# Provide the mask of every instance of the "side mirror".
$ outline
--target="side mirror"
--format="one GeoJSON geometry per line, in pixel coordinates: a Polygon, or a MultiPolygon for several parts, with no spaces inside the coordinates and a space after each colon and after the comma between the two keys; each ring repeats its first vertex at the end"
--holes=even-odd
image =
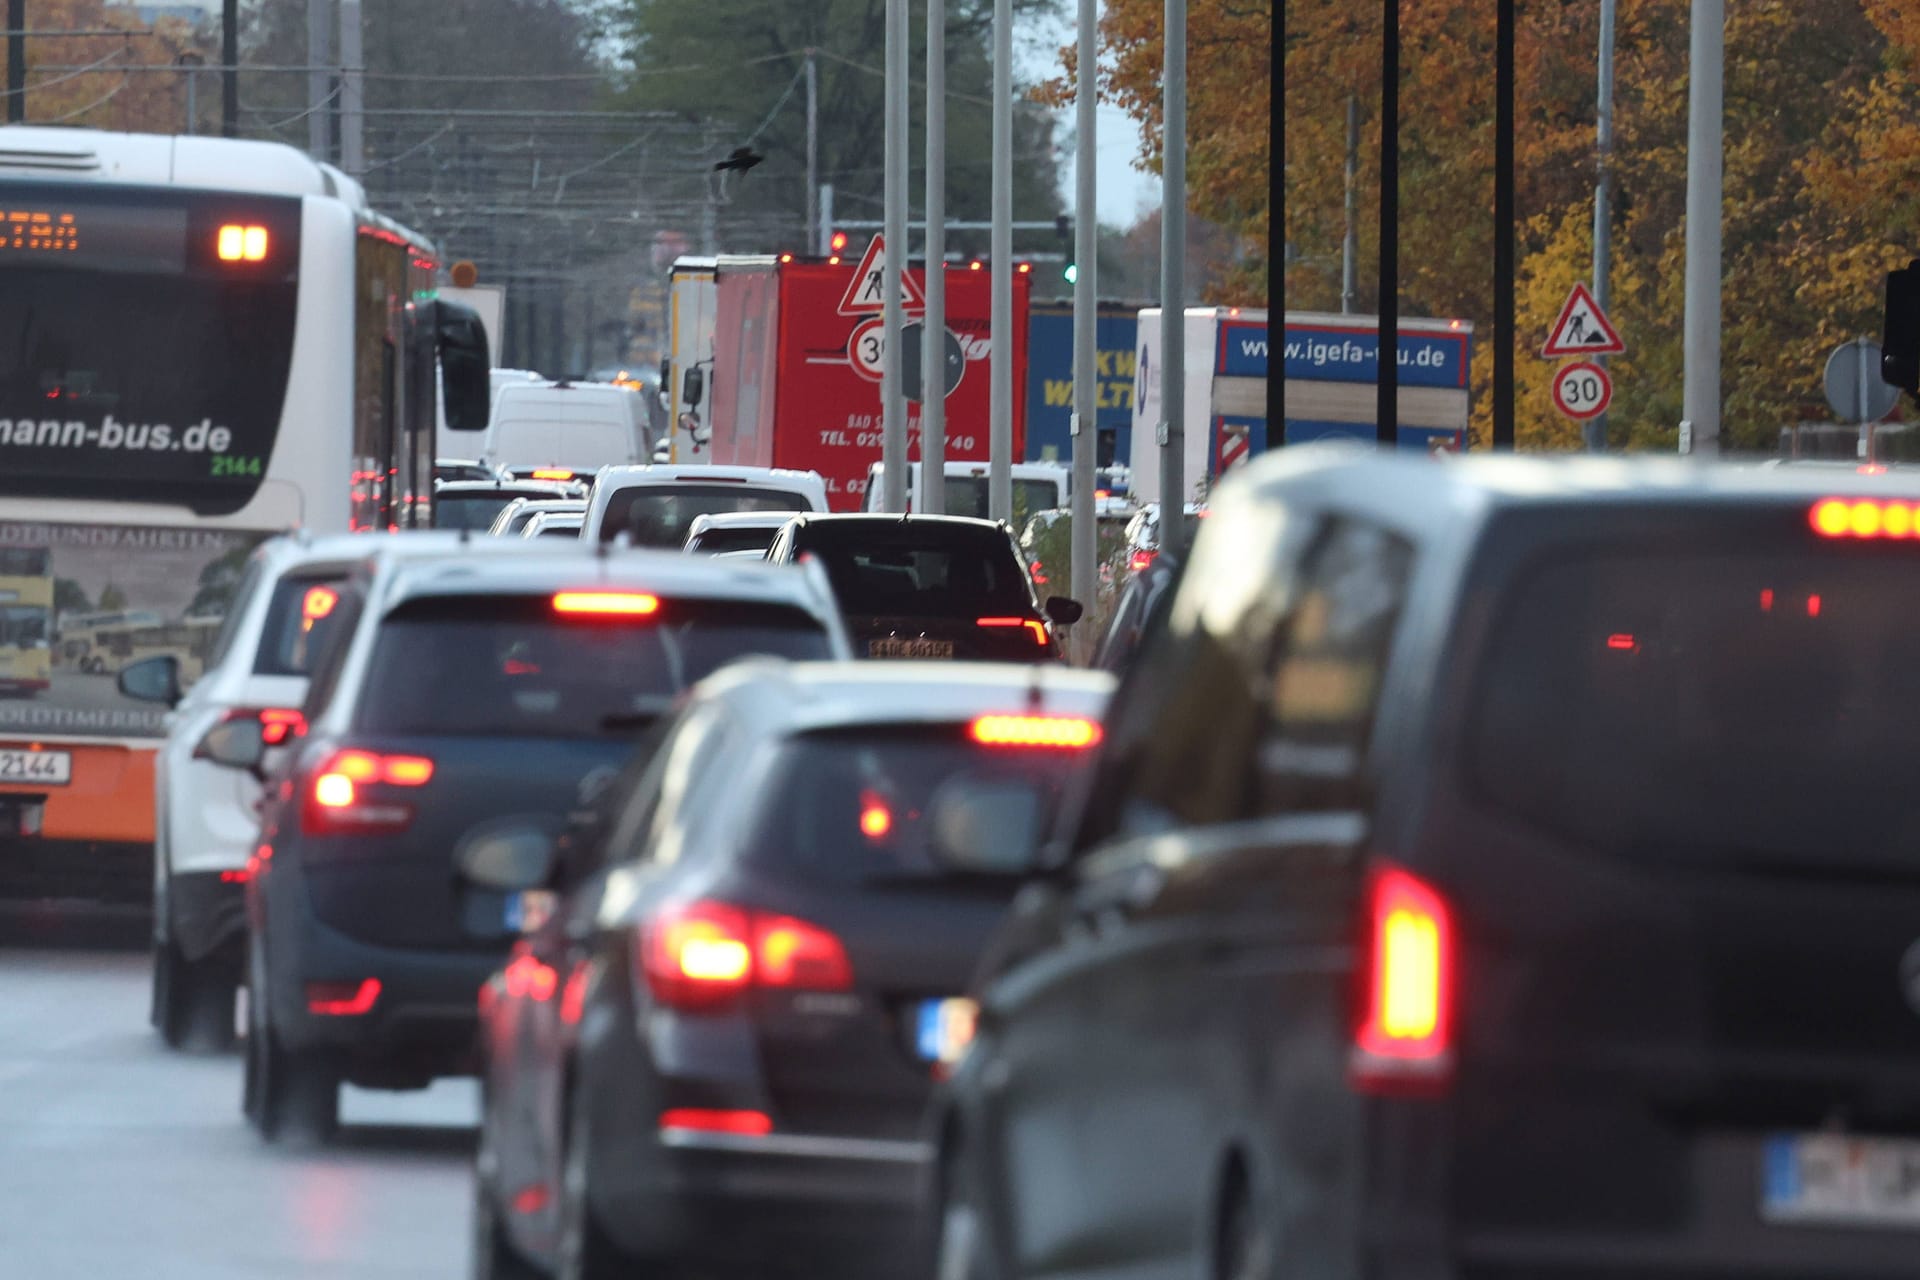
{"type": "Polygon", "coordinates": [[[461,304],[443,300],[436,304],[436,339],[441,368],[446,427],[456,431],[478,431],[486,429],[490,413],[491,377],[487,335],[477,312],[461,304]]]}
{"type": "Polygon", "coordinates": [[[266,753],[263,724],[256,718],[248,717],[223,721],[208,731],[194,751],[195,758],[207,759],[221,766],[259,775],[266,753]]]}
{"type": "Polygon", "coordinates": [[[1016,781],[990,781],[961,778],[946,782],[934,796],[929,810],[932,850],[946,865],[964,872],[1001,876],[1024,876],[1036,870],[1044,814],[1040,790],[1031,783],[1016,781]]]}
{"type": "Polygon", "coordinates": [[[159,703],[171,708],[178,704],[182,696],[179,660],[171,655],[163,655],[134,662],[121,669],[115,681],[120,694],[137,701],[159,703]]]}
{"type": "Polygon", "coordinates": [[[1079,621],[1084,615],[1084,605],[1079,601],[1060,596],[1049,596],[1044,603],[1043,611],[1050,621],[1058,625],[1070,625],[1079,621]]]}
{"type": "Polygon", "coordinates": [[[468,831],[455,846],[454,865],[460,876],[472,885],[513,893],[548,887],[558,872],[557,831],[553,825],[522,818],[505,818],[483,823],[468,831]]]}
{"type": "Polygon", "coordinates": [[[688,408],[697,407],[701,402],[704,392],[704,374],[702,369],[697,365],[687,369],[683,379],[683,390],[682,399],[688,408]]]}

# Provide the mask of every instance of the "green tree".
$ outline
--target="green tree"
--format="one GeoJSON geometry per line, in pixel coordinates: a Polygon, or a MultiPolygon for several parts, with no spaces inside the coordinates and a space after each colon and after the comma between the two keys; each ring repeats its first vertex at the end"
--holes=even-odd
{"type": "Polygon", "coordinates": [[[54,586],[54,608],[58,614],[93,612],[94,607],[85,591],[76,580],[65,578],[56,578],[54,586]]]}

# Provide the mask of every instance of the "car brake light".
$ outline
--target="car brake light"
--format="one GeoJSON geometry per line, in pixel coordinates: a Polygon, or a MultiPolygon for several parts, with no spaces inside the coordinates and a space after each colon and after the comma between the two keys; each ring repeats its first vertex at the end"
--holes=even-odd
{"type": "Polygon", "coordinates": [[[333,753],[316,772],[303,814],[303,828],[311,834],[338,834],[347,830],[370,832],[401,830],[410,824],[414,811],[408,805],[370,800],[363,790],[371,784],[407,788],[423,786],[433,777],[434,763],[430,758],[408,755],[386,755],[350,748],[333,753]]]}
{"type": "Polygon", "coordinates": [[[770,1133],[773,1127],[771,1118],[763,1112],[748,1110],[730,1110],[699,1108],[674,1108],[663,1111],[658,1119],[660,1131],[676,1130],[731,1134],[746,1136],[760,1136],[770,1133]]]}
{"type": "Polygon", "coordinates": [[[332,1016],[356,1016],[368,1013],[377,1001],[382,989],[382,983],[376,978],[368,978],[358,983],[348,982],[310,982],[304,987],[310,1014],[332,1016]]]}
{"type": "Polygon", "coordinates": [[[1814,531],[1826,538],[1869,540],[1883,538],[1899,540],[1920,536],[1920,504],[1886,500],[1826,498],[1815,503],[1809,510],[1809,520],[1814,531]]]}
{"type": "Polygon", "coordinates": [[[661,1005],[682,1010],[703,1010],[728,1003],[740,992],[754,986],[812,990],[847,990],[852,984],[852,972],[843,945],[831,932],[799,919],[762,915],[720,902],[701,901],[664,910],[644,925],[641,954],[644,982],[661,1005]]]}
{"type": "Polygon", "coordinates": [[[893,815],[890,807],[884,797],[872,791],[862,791],[859,826],[863,835],[871,841],[879,841],[888,836],[893,827],[893,815]]]}
{"type": "Polygon", "coordinates": [[[1047,585],[1049,581],[1048,577],[1043,573],[1043,563],[1037,560],[1030,565],[1030,575],[1032,582],[1036,585],[1047,585]]]}
{"type": "Polygon", "coordinates": [[[1038,620],[1015,617],[984,617],[976,620],[976,625],[983,628],[1009,628],[1024,627],[1031,630],[1038,644],[1043,647],[1049,644],[1049,637],[1044,624],[1038,620]]]}
{"type": "Polygon", "coordinates": [[[261,724],[263,742],[269,746],[279,746],[294,738],[304,735],[307,727],[304,715],[297,709],[266,708],[257,712],[261,724]]]}
{"type": "Polygon", "coordinates": [[[1355,1082],[1366,1088],[1391,1088],[1394,1084],[1429,1085],[1444,1082],[1452,1067],[1452,1010],[1455,946],[1449,909],[1437,890],[1397,866],[1377,868],[1368,886],[1365,1006],[1351,1053],[1355,1082]]]}
{"type": "Polygon", "coordinates": [[[532,478],[538,480],[549,480],[570,481],[575,478],[575,474],[572,470],[562,469],[534,469],[531,474],[532,478]]]}
{"type": "Polygon", "coordinates": [[[645,616],[655,614],[661,605],[658,597],[650,594],[626,592],[601,592],[573,591],[556,593],[552,598],[552,606],[556,613],[568,615],[604,615],[645,616]]]}
{"type": "Polygon", "coordinates": [[[979,744],[993,746],[1019,746],[1076,749],[1091,747],[1100,741],[1103,732],[1098,722],[1082,717],[1027,715],[986,715],[974,719],[969,726],[969,736],[979,744]]]}
{"type": "Polygon", "coordinates": [[[302,616],[304,620],[310,622],[319,620],[329,616],[338,602],[338,592],[332,588],[324,585],[316,585],[308,589],[303,598],[302,605],[302,616]]]}
{"type": "Polygon", "coordinates": [[[1132,571],[1137,572],[1143,571],[1151,565],[1157,553],[1150,550],[1140,550],[1132,553],[1129,559],[1129,566],[1132,571]]]}

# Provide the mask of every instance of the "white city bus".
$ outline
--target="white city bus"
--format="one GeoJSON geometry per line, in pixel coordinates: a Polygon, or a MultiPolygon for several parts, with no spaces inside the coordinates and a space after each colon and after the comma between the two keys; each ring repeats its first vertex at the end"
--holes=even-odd
{"type": "MultiPolygon", "coordinates": [[[[0,126],[0,548],[47,548],[55,603],[53,654],[93,650],[99,613],[139,613],[194,636],[240,592],[250,550],[263,537],[298,526],[320,533],[429,525],[438,369],[442,373],[450,427],[484,428],[488,362],[477,316],[434,299],[438,252],[429,241],[371,210],[357,182],[287,146],[264,142],[0,126]],[[60,618],[77,628],[63,650],[60,618]]],[[[0,838],[34,835],[0,850],[0,894],[14,889],[8,869],[60,865],[95,884],[103,862],[140,873],[126,887],[144,886],[154,827],[152,761],[165,711],[122,697],[96,664],[57,662],[38,697],[0,701],[0,838]],[[100,846],[90,857],[53,845],[67,840],[100,846]]]]}

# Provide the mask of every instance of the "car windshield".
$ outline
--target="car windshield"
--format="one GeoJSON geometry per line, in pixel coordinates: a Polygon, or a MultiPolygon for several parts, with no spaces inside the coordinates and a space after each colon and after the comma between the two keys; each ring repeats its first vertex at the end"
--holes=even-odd
{"type": "MultiPolygon", "coordinates": [[[[946,477],[944,514],[982,519],[989,519],[989,480],[987,476],[950,476],[946,477]]],[[[1016,518],[1027,514],[1060,507],[1064,496],[1060,484],[1052,480],[1013,478],[1012,483],[1012,508],[1016,518]]]]}
{"type": "Polygon", "coordinates": [[[846,520],[809,523],[795,540],[795,552],[817,557],[824,565],[842,609],[852,615],[966,617],[993,615],[1029,616],[1034,608],[1030,590],[1009,537],[998,527],[921,520],[883,521],[863,517],[846,520]]]}
{"type": "Polygon", "coordinates": [[[344,573],[288,575],[275,584],[254,666],[255,675],[308,676],[332,628],[344,573]]]}
{"type": "Polygon", "coordinates": [[[1759,547],[1715,554],[1581,555],[1546,565],[1512,585],[1482,661],[1465,761],[1478,790],[1491,803],[1578,845],[1630,856],[1693,860],[1726,857],[1807,864],[1867,866],[1913,874],[1920,815],[1905,774],[1920,686],[1913,650],[1920,610],[1909,587],[1915,569],[1907,557],[1778,553],[1759,547]]]}
{"type": "Polygon", "coordinates": [[[555,737],[582,737],[625,730],[662,712],[679,693],[730,661],[760,654],[798,660],[832,657],[831,643],[819,622],[803,611],[781,605],[662,598],[652,614],[560,614],[546,596],[426,598],[401,607],[380,628],[355,722],[369,733],[555,737]]]}
{"type": "Polygon", "coordinates": [[[768,549],[779,531],[774,528],[709,528],[699,534],[697,542],[689,545],[689,550],[715,555],[735,551],[752,551],[763,552],[768,549]]]}
{"type": "Polygon", "coordinates": [[[954,782],[1020,782],[1040,787],[1050,810],[1086,753],[1072,750],[981,746],[971,741],[961,725],[848,728],[798,736],[783,744],[770,786],[763,792],[750,858],[819,882],[850,886],[879,880],[937,878],[951,874],[931,846],[928,817],[943,788],[954,782]]]}
{"type": "Polygon", "coordinates": [[[690,483],[686,484],[634,486],[611,493],[599,531],[599,540],[607,543],[626,532],[633,546],[678,549],[684,547],[690,526],[699,515],[738,512],[805,511],[810,505],[802,495],[791,491],[739,484],[715,483],[690,483]]]}
{"type": "Polygon", "coordinates": [[[435,495],[433,509],[433,523],[435,528],[488,532],[503,509],[514,500],[529,495],[508,489],[442,492],[435,495]]]}

